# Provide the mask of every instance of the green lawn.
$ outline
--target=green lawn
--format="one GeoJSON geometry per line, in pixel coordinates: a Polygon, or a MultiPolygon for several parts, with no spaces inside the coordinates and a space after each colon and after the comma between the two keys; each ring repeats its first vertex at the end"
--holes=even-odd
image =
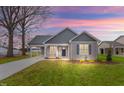
{"type": "MultiPolygon", "coordinates": [[[[25,56],[17,55],[19,56],[10,57],[6,57],[0,58],[0,64],[2,64],[10,62],[19,60],[27,58],[31,57],[30,56],[30,54],[28,52],[25,56]]],[[[32,52],[32,57],[34,57],[38,55],[36,52],[32,52]]]]}
{"type": "Polygon", "coordinates": [[[20,60],[26,58],[30,57],[26,55],[27,56],[18,56],[10,57],[6,57],[0,58],[0,64],[2,64],[14,61],[20,60]]]}
{"type": "MultiPolygon", "coordinates": [[[[24,70],[4,80],[0,81],[0,84],[3,85],[38,85],[49,86],[53,85],[57,86],[62,85],[83,85],[89,86],[106,85],[113,85],[111,86],[118,85],[124,85],[124,63],[123,58],[121,58],[122,60],[116,58],[112,59],[115,61],[117,60],[122,61],[117,64],[75,64],[68,61],[44,61],[39,62],[24,70]]],[[[102,59],[104,59],[104,57],[102,56],[98,56],[102,59]]]]}
{"type": "MultiPolygon", "coordinates": [[[[115,62],[124,62],[124,56],[112,56],[112,61],[115,62]]],[[[106,60],[106,56],[104,55],[98,55],[98,60],[105,62],[106,60]]]]}

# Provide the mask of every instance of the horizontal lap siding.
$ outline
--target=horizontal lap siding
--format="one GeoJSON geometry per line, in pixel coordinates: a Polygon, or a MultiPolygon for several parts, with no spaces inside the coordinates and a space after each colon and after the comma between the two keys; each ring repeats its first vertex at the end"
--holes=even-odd
{"type": "Polygon", "coordinates": [[[77,44],[81,44],[82,43],[87,44],[91,44],[91,54],[87,56],[87,59],[90,60],[95,60],[97,58],[98,48],[97,42],[93,42],[85,43],[87,42],[74,43],[75,42],[71,43],[71,59],[73,60],[77,60],[84,59],[84,56],[83,56],[79,54],[78,56],[77,51],[77,44]]]}

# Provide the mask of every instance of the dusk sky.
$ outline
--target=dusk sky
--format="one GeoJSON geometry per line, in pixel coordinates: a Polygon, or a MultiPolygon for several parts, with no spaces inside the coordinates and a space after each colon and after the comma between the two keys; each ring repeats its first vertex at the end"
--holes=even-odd
{"type": "Polygon", "coordinates": [[[37,32],[33,33],[33,35],[46,34],[55,34],[61,31],[65,28],[68,27],[74,31],[78,33],[80,33],[84,31],[86,31],[92,34],[98,38],[98,39],[103,40],[108,40],[108,41],[116,39],[118,36],[123,35],[124,35],[124,7],[108,7],[96,6],[98,7],[85,6],[81,7],[77,6],[68,6],[68,7],[63,6],[59,6],[57,7],[51,7],[51,12],[52,10],[53,14],[42,26],[40,25],[38,25],[42,28],[37,31],[37,32]]]}

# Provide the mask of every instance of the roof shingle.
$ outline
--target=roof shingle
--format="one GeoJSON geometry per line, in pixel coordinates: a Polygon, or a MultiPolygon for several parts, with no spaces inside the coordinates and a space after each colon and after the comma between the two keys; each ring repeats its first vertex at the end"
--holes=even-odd
{"type": "Polygon", "coordinates": [[[50,43],[57,44],[62,44],[69,43],[69,40],[75,37],[76,36],[78,35],[70,29],[69,28],[65,28],[65,29],[56,35],[52,37],[52,38],[45,42],[45,43],[49,43],[52,44],[50,43]]]}
{"type": "Polygon", "coordinates": [[[43,42],[47,40],[51,37],[53,36],[51,35],[39,35],[35,36],[30,42],[29,45],[43,45],[43,42]]]}

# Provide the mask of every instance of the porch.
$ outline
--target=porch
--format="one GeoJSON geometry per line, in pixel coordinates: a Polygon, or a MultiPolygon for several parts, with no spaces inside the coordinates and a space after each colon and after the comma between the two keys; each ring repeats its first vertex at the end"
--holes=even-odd
{"type": "MultiPolygon", "coordinates": [[[[113,55],[117,55],[124,56],[124,47],[114,47],[116,48],[112,48],[112,53],[113,55]]],[[[100,54],[107,54],[109,50],[109,48],[100,48],[100,54]]]]}
{"type": "Polygon", "coordinates": [[[118,47],[114,48],[114,55],[119,55],[124,56],[124,47],[118,47]]]}
{"type": "Polygon", "coordinates": [[[54,58],[62,59],[60,58],[65,59],[69,59],[69,46],[64,44],[59,44],[55,45],[54,44],[50,45],[45,45],[45,50],[44,48],[45,53],[44,51],[45,56],[44,54],[45,58],[46,58],[56,59],[54,58]]]}

